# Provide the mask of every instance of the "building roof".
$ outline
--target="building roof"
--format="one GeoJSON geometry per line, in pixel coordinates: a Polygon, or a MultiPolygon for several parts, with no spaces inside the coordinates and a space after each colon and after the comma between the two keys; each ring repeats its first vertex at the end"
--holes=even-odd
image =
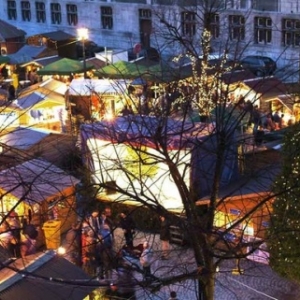
{"type": "Polygon", "coordinates": [[[59,105],[63,105],[65,104],[64,97],[61,95],[54,92],[49,92],[49,94],[45,93],[42,93],[42,91],[36,91],[32,93],[25,95],[22,97],[18,98],[17,102],[18,106],[22,109],[26,109],[32,108],[36,105],[42,102],[46,101],[50,101],[55,102],[59,105]]]}
{"type": "Polygon", "coordinates": [[[41,129],[26,127],[19,127],[2,135],[1,134],[0,141],[1,143],[6,145],[7,146],[22,150],[25,150],[31,147],[35,144],[39,142],[43,139],[50,134],[50,132],[45,130],[41,129]]]}
{"type": "Polygon", "coordinates": [[[248,70],[236,70],[234,71],[226,72],[221,74],[222,81],[227,84],[237,83],[242,81],[255,78],[255,75],[251,72],[248,70]]]}
{"type": "Polygon", "coordinates": [[[24,37],[26,34],[26,32],[2,20],[0,20],[0,41],[3,40],[12,39],[10,38],[24,37]]]}
{"type": "Polygon", "coordinates": [[[33,160],[26,161],[20,164],[0,172],[0,188],[19,199],[23,198],[26,203],[40,203],[49,198],[59,195],[68,188],[73,187],[80,181],[76,178],[69,175],[62,170],[46,160],[40,159],[31,159],[33,160]]]}
{"type": "Polygon", "coordinates": [[[76,39],[76,36],[74,36],[63,31],[59,30],[50,32],[46,33],[42,33],[38,35],[42,35],[40,36],[48,38],[54,41],[61,41],[69,39],[76,39]]]}
{"type": "Polygon", "coordinates": [[[127,81],[119,79],[120,80],[100,79],[90,79],[76,78],[72,80],[69,86],[69,95],[80,96],[89,96],[95,93],[102,94],[117,94],[121,95],[127,92],[127,81]]]}
{"type": "Polygon", "coordinates": [[[49,64],[59,60],[62,58],[57,55],[54,55],[54,56],[39,58],[28,62],[23,64],[21,67],[25,67],[29,65],[35,65],[41,67],[43,67],[49,64]]]}
{"type": "Polygon", "coordinates": [[[48,80],[31,85],[21,90],[20,97],[27,95],[38,90],[39,91],[48,95],[49,95],[49,93],[53,92],[57,93],[61,95],[65,95],[66,90],[67,92],[68,87],[66,83],[56,80],[52,78],[49,78],[48,80]]]}
{"type": "Polygon", "coordinates": [[[97,69],[95,70],[102,68],[106,65],[106,64],[107,63],[102,60],[95,57],[93,57],[85,60],[91,65],[93,65],[94,69],[97,69]]]}
{"type": "Polygon", "coordinates": [[[51,300],[55,299],[82,300],[90,293],[97,288],[96,283],[92,281],[88,275],[80,268],[71,263],[67,260],[59,256],[53,251],[48,251],[44,253],[39,253],[15,260],[0,269],[0,299],[3,300],[13,299],[18,300],[22,299],[39,300],[51,300]]]}
{"type": "Polygon", "coordinates": [[[275,77],[265,77],[263,78],[257,78],[245,80],[243,82],[255,92],[260,94],[264,96],[272,94],[273,95],[280,95],[287,94],[288,92],[286,85],[279,79],[275,77]]]}
{"type": "Polygon", "coordinates": [[[55,50],[50,49],[45,46],[24,45],[18,52],[11,54],[8,55],[11,64],[22,64],[27,63],[33,60],[33,59],[45,57],[50,56],[57,55],[57,51],[55,50]]]}

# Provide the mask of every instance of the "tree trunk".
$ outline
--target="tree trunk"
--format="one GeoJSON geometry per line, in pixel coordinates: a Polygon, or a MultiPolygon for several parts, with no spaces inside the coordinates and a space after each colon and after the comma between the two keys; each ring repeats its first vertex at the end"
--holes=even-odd
{"type": "Polygon", "coordinates": [[[199,283],[199,300],[214,300],[215,280],[215,273],[213,270],[212,272],[208,272],[208,274],[204,275],[204,281],[205,281],[204,283],[202,278],[202,281],[200,278],[199,283]]]}

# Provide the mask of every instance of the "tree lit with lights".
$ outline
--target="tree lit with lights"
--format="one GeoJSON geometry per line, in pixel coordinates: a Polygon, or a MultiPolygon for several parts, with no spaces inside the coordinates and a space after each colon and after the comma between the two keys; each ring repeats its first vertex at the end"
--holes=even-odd
{"type": "Polygon", "coordinates": [[[300,150],[299,146],[300,140],[300,126],[296,125],[293,129],[287,133],[284,140],[284,144],[282,152],[283,156],[283,165],[282,170],[275,183],[273,191],[276,196],[274,203],[272,220],[270,228],[269,250],[270,252],[270,264],[275,271],[287,278],[298,281],[300,280],[300,258],[299,254],[300,224],[300,180],[299,176],[300,170],[300,150]]]}

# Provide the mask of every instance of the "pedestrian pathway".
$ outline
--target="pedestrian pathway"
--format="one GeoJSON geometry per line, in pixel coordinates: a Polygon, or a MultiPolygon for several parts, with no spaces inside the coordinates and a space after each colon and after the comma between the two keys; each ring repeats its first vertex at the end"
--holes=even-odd
{"type": "MultiPolygon", "coordinates": [[[[216,275],[215,296],[215,300],[300,300],[300,286],[287,280],[281,278],[271,270],[271,268],[267,265],[248,260],[243,260],[240,265],[244,270],[244,275],[233,275],[232,271],[235,267],[235,261],[231,260],[224,262],[220,267],[219,273],[216,275]]],[[[153,234],[137,231],[134,237],[134,246],[143,243],[146,239],[150,244],[154,254],[153,261],[151,268],[152,274],[159,279],[169,278],[175,275],[187,273],[196,267],[192,249],[187,247],[171,244],[171,252],[168,260],[160,260],[161,255],[159,234],[153,234]]],[[[170,285],[161,287],[158,291],[154,289],[155,284],[146,288],[141,285],[136,285],[136,297],[140,300],[165,300],[169,299],[170,291],[176,291],[179,300],[196,300],[197,284],[195,280],[184,280],[170,285]]],[[[116,251],[120,250],[124,244],[124,239],[122,229],[118,228],[114,232],[114,246],[116,251]]],[[[137,283],[142,281],[142,272],[133,272],[137,283]]],[[[139,261],[137,258],[134,262],[139,267],[139,261]]]]}

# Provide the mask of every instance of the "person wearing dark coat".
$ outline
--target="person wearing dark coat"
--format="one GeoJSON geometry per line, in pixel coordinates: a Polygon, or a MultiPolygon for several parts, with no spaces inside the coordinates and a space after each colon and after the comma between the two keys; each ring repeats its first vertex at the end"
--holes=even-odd
{"type": "Polygon", "coordinates": [[[160,235],[162,254],[161,259],[165,260],[168,259],[169,255],[170,247],[170,239],[171,235],[170,230],[170,225],[168,221],[165,216],[160,216],[161,225],[160,228],[160,235]]]}
{"type": "Polygon", "coordinates": [[[133,248],[133,235],[135,227],[134,221],[133,220],[130,215],[127,215],[127,212],[121,212],[120,215],[120,226],[123,230],[125,239],[126,246],[130,247],[128,248],[133,248]]]}

